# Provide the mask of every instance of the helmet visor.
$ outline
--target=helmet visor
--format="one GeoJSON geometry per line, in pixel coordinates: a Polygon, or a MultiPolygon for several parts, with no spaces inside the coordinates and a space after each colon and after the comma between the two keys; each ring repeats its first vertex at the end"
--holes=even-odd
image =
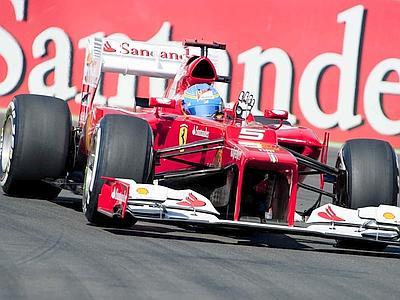
{"type": "Polygon", "coordinates": [[[202,117],[211,117],[217,112],[222,111],[222,105],[210,104],[204,104],[202,105],[195,105],[197,106],[186,107],[187,112],[191,115],[194,115],[202,117]]]}

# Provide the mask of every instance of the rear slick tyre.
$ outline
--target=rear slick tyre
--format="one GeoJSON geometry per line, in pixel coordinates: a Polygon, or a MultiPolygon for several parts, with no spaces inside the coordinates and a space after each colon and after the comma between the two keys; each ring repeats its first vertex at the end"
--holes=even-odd
{"type": "Polygon", "coordinates": [[[68,156],[71,127],[71,116],[67,103],[59,98],[37,95],[17,95],[9,105],[2,130],[0,150],[1,156],[1,172],[0,181],[3,191],[8,195],[20,197],[51,199],[57,197],[61,189],[41,180],[48,179],[56,179],[65,175],[68,156]]]}

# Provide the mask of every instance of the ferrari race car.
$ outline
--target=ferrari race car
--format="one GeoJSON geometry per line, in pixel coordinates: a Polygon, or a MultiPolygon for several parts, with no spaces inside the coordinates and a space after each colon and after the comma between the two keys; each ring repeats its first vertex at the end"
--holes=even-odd
{"type": "Polygon", "coordinates": [[[37,95],[18,95],[10,103],[2,130],[1,141],[1,185],[6,195],[54,199],[63,188],[82,195],[82,209],[89,222],[100,225],[110,221],[120,225],[132,225],[139,220],[241,228],[320,236],[340,240],[348,240],[383,245],[400,245],[399,171],[397,157],[389,143],[380,140],[360,139],[347,141],[340,150],[334,167],[326,165],[329,135],[325,134],[323,142],[308,128],[292,126],[288,121],[288,111],[266,109],[263,116],[255,116],[251,113],[256,99],[248,92],[242,91],[237,100],[226,105],[215,87],[217,82],[227,83],[231,78],[218,73],[218,56],[225,48],[225,44],[187,41],[182,44],[157,45],[143,42],[90,39],[86,52],[79,123],[72,127],[71,115],[66,101],[53,97],[37,95]],[[96,103],[95,95],[103,72],[109,72],[171,79],[164,97],[155,97],[128,99],[123,107],[96,103]],[[304,212],[296,212],[297,194],[300,188],[315,192],[315,204],[304,212]],[[306,176],[319,176],[320,185],[315,186],[305,183],[306,176]],[[321,206],[321,197],[332,199],[330,203],[321,206]],[[326,183],[334,188],[327,190],[326,183]]]}

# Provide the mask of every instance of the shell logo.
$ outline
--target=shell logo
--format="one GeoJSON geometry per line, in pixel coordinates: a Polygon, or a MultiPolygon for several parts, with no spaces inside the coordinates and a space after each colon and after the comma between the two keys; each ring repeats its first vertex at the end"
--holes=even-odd
{"type": "Polygon", "coordinates": [[[136,192],[141,195],[147,195],[149,193],[148,189],[147,189],[143,187],[140,187],[136,189],[136,192]]]}
{"type": "Polygon", "coordinates": [[[390,220],[392,220],[396,218],[394,214],[390,212],[385,212],[383,215],[384,218],[390,220]]]}

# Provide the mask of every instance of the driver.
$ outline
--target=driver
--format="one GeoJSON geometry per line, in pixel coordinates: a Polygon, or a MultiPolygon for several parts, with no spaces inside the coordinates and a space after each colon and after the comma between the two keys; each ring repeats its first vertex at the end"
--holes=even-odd
{"type": "Polygon", "coordinates": [[[183,97],[182,104],[183,109],[186,114],[209,118],[213,118],[222,113],[223,107],[223,101],[216,89],[208,84],[204,83],[202,84],[196,84],[192,86],[185,90],[183,97]]]}

